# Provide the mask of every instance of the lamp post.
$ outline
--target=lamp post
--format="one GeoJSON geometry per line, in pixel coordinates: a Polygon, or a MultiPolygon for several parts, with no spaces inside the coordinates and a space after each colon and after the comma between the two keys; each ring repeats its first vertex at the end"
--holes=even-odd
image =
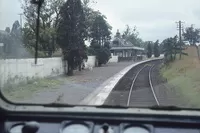
{"type": "Polygon", "coordinates": [[[40,13],[41,7],[44,2],[44,0],[31,0],[31,3],[37,5],[37,13],[36,28],[36,38],[35,53],[35,64],[37,64],[38,51],[38,47],[39,33],[39,28],[40,22],[39,17],[40,19],[40,13]]]}

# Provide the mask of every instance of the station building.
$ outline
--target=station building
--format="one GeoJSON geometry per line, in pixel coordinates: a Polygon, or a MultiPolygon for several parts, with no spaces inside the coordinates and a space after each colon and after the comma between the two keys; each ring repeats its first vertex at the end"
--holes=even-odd
{"type": "Polygon", "coordinates": [[[111,42],[111,52],[114,56],[118,56],[119,60],[119,61],[130,60],[130,61],[133,60],[133,61],[137,60],[141,60],[142,57],[143,59],[144,48],[134,46],[134,44],[133,44],[129,41],[127,41],[120,35],[119,30],[118,30],[114,38],[111,42]]]}

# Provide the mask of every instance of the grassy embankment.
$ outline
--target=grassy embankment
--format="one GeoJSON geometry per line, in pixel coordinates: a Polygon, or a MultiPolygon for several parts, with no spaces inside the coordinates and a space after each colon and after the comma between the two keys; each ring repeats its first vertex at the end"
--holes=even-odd
{"type": "Polygon", "coordinates": [[[12,101],[16,101],[25,99],[29,98],[35,94],[40,92],[42,91],[46,91],[54,89],[56,89],[58,85],[59,85],[63,82],[60,80],[54,79],[50,79],[44,78],[46,79],[38,79],[30,81],[26,84],[23,83],[18,85],[10,85],[2,89],[4,91],[2,91],[5,97],[12,101]]]}
{"type": "Polygon", "coordinates": [[[182,60],[178,60],[178,59],[167,67],[163,67],[161,71],[163,77],[167,79],[169,85],[173,86],[175,89],[175,91],[179,93],[181,97],[180,97],[183,102],[184,100],[185,106],[186,107],[192,107],[199,108],[200,106],[200,62],[198,59],[197,53],[195,47],[188,47],[188,49],[184,51],[190,55],[188,56],[183,56],[182,60]]]}

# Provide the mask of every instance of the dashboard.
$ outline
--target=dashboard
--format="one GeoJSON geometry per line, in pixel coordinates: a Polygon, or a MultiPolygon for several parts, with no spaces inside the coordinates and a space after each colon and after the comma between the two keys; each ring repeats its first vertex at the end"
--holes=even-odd
{"type": "Polygon", "coordinates": [[[200,133],[200,119],[177,118],[173,117],[151,116],[147,116],[135,115],[131,116],[121,115],[115,116],[111,114],[110,115],[94,114],[74,114],[72,115],[67,114],[63,115],[59,115],[33,114],[27,114],[21,115],[17,114],[9,115],[1,117],[1,132],[4,133],[200,133]]]}

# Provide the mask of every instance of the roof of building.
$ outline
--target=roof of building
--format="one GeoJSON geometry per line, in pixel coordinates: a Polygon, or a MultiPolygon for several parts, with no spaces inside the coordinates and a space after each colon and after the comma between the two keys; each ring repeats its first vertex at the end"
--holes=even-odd
{"type": "Polygon", "coordinates": [[[134,44],[133,44],[129,41],[127,41],[124,39],[120,37],[116,37],[112,40],[114,41],[111,41],[111,50],[117,50],[124,49],[122,50],[127,49],[129,49],[142,50],[143,52],[144,48],[134,46],[134,44]],[[119,43],[114,43],[116,41],[119,43]]]}
{"type": "Polygon", "coordinates": [[[144,48],[132,46],[132,47],[125,46],[127,47],[122,46],[124,47],[111,47],[111,50],[124,50],[131,49],[138,50],[142,50],[143,52],[144,48]]]}

